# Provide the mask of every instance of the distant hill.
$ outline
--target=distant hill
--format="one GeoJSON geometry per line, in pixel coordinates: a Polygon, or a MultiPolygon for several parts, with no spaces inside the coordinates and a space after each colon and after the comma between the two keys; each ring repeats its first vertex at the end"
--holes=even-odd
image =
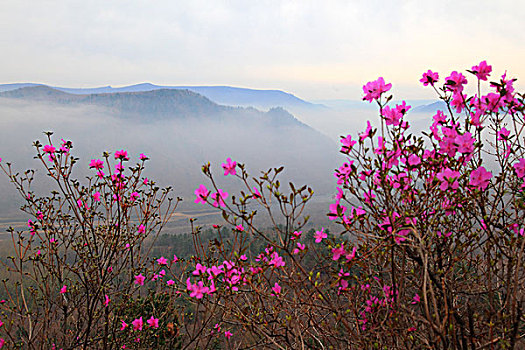
{"type": "MultiPolygon", "coordinates": [[[[327,107],[320,104],[316,104],[308,102],[297,97],[292,94],[284,92],[280,90],[263,90],[233,87],[227,86],[161,86],[148,83],[144,83],[134,85],[116,88],[109,86],[94,88],[75,88],[53,87],[56,90],[73,94],[100,94],[109,93],[142,92],[160,90],[188,90],[204,96],[218,104],[233,106],[253,107],[266,110],[276,107],[281,107],[294,110],[301,109],[322,109],[327,107]]],[[[42,84],[26,83],[8,84],[0,85],[0,91],[7,91],[25,87],[43,86],[42,84]]]]}
{"type": "MultiPolygon", "coordinates": [[[[224,179],[220,165],[228,157],[246,164],[253,175],[272,167],[285,166],[283,184],[292,181],[297,184],[310,184],[318,194],[331,195],[335,186],[333,171],[340,163],[337,143],[299,120],[283,108],[273,108],[265,112],[249,107],[235,107],[220,105],[197,93],[181,89],[158,89],[149,91],[84,94],[72,94],[45,86],[35,85],[0,92],[0,156],[7,162],[13,163],[18,170],[34,166],[32,143],[36,138],[46,143],[42,131],[55,131],[57,143],[61,138],[73,140],[75,147],[75,154],[81,158],[79,178],[91,173],[87,166],[89,159],[100,157],[103,151],[111,152],[124,148],[136,157],[140,153],[146,153],[151,159],[148,169],[148,177],[154,178],[164,185],[174,185],[180,195],[191,197],[195,188],[206,180],[200,172],[202,164],[211,161],[220,182],[228,180],[235,189],[240,183],[235,179],[224,179]]],[[[13,205],[16,195],[8,190],[12,187],[5,178],[0,178],[0,192],[6,194],[0,198],[0,212],[7,205],[13,205]]]]}

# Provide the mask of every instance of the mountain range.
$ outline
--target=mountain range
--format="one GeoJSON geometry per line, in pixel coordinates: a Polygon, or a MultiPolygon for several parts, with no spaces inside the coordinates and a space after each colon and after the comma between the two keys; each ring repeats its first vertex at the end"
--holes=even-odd
{"type": "MultiPolygon", "coordinates": [[[[281,183],[292,181],[297,185],[310,184],[318,194],[328,196],[333,192],[335,184],[332,173],[340,161],[336,142],[297,119],[285,109],[278,107],[263,111],[250,107],[238,107],[221,105],[200,94],[185,89],[158,89],[146,91],[80,94],[69,93],[46,86],[36,84],[15,89],[5,89],[0,94],[0,157],[12,163],[19,170],[38,167],[32,159],[34,154],[31,145],[35,138],[47,143],[41,132],[50,130],[55,132],[54,142],[58,143],[61,138],[73,140],[75,155],[80,158],[77,174],[78,179],[90,174],[89,159],[98,158],[105,151],[113,152],[120,149],[126,149],[137,158],[139,153],[146,153],[151,160],[148,165],[148,175],[163,185],[173,185],[178,195],[192,197],[196,186],[207,181],[200,171],[202,165],[210,161],[220,184],[229,185],[229,191],[239,189],[239,181],[223,179],[221,165],[228,157],[245,164],[253,175],[273,167],[286,166],[281,183]]],[[[0,178],[0,189],[3,195],[0,201],[0,209],[15,202],[16,195],[6,178],[0,178]]]]}
{"type": "MultiPolygon", "coordinates": [[[[232,106],[237,106],[252,107],[265,110],[275,107],[281,107],[287,109],[322,109],[327,108],[321,104],[315,104],[299,98],[292,94],[279,90],[267,90],[243,88],[227,86],[161,86],[148,83],[142,83],[133,85],[121,87],[114,87],[108,86],[93,88],[69,88],[49,86],[53,89],[71,94],[87,95],[94,94],[104,94],[153,91],[158,90],[186,90],[191,91],[206,97],[217,104],[232,106]]],[[[13,84],[0,84],[0,92],[9,91],[27,87],[47,86],[43,84],[29,83],[17,83],[13,84]]]]}

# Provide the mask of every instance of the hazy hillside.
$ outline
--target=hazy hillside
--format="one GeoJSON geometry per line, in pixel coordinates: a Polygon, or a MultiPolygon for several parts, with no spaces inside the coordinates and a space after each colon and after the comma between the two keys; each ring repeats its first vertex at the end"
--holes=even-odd
{"type": "MultiPolygon", "coordinates": [[[[228,157],[247,164],[249,170],[256,175],[260,170],[282,165],[286,165],[285,178],[300,184],[310,183],[319,194],[327,196],[333,192],[334,184],[332,173],[339,161],[338,145],[332,140],[299,121],[284,109],[276,108],[264,113],[253,108],[221,106],[198,94],[187,90],[157,90],[145,92],[75,95],[42,86],[34,86],[0,93],[0,157],[13,163],[17,170],[36,166],[31,145],[35,139],[45,140],[42,131],[54,130],[56,143],[62,138],[74,141],[74,153],[81,158],[76,175],[80,178],[89,173],[88,160],[100,156],[103,151],[113,152],[118,149],[127,149],[135,162],[140,152],[149,155],[148,176],[157,179],[162,185],[174,185],[178,194],[186,196],[188,202],[192,202],[193,190],[205,179],[200,173],[201,165],[210,160],[214,165],[214,172],[227,189],[236,187],[236,181],[223,178],[220,164],[228,157]]],[[[0,189],[3,194],[0,202],[2,213],[13,213],[13,200],[16,195],[5,177],[0,177],[0,189]]]]}
{"type": "MultiPolygon", "coordinates": [[[[226,86],[161,86],[148,83],[143,83],[129,86],[114,88],[109,86],[94,88],[77,88],[53,87],[53,89],[72,94],[99,94],[133,92],[144,92],[158,90],[188,90],[199,94],[218,104],[233,106],[253,107],[266,110],[274,107],[312,109],[321,109],[326,108],[319,104],[313,104],[297,97],[292,94],[284,92],[280,90],[266,90],[242,88],[226,86]]],[[[26,87],[41,86],[45,85],[30,83],[19,83],[17,84],[6,84],[0,85],[0,92],[13,90],[26,87]]]]}

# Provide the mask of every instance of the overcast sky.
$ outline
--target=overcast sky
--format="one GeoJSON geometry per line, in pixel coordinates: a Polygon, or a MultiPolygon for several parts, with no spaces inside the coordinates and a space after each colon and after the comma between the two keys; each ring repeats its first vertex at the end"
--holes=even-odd
{"type": "Polygon", "coordinates": [[[525,1],[484,0],[466,1],[289,1],[103,0],[57,1],[2,0],[0,4],[0,83],[35,82],[70,87],[118,86],[144,82],[166,85],[229,85],[254,88],[286,90],[308,100],[341,98],[360,99],[362,84],[381,76],[393,83],[396,98],[427,98],[435,96],[417,83],[422,73],[428,69],[437,70],[443,79],[452,70],[467,69],[485,59],[494,66],[494,77],[508,70],[510,76],[525,79],[525,1]]]}

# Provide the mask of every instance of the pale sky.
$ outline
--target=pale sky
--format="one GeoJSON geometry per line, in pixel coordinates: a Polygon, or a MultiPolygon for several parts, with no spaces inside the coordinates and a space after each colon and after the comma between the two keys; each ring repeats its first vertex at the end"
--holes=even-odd
{"type": "Polygon", "coordinates": [[[119,86],[145,82],[163,85],[227,85],[265,89],[282,89],[307,100],[324,99],[360,99],[362,84],[381,76],[393,84],[396,98],[431,98],[435,95],[417,82],[426,69],[438,71],[443,79],[453,70],[465,70],[485,59],[493,68],[493,80],[507,70],[509,76],[525,80],[525,2],[516,0],[434,1],[286,1],[108,0],[56,1],[46,0],[0,0],[0,83],[33,82],[69,87],[119,86]]]}

